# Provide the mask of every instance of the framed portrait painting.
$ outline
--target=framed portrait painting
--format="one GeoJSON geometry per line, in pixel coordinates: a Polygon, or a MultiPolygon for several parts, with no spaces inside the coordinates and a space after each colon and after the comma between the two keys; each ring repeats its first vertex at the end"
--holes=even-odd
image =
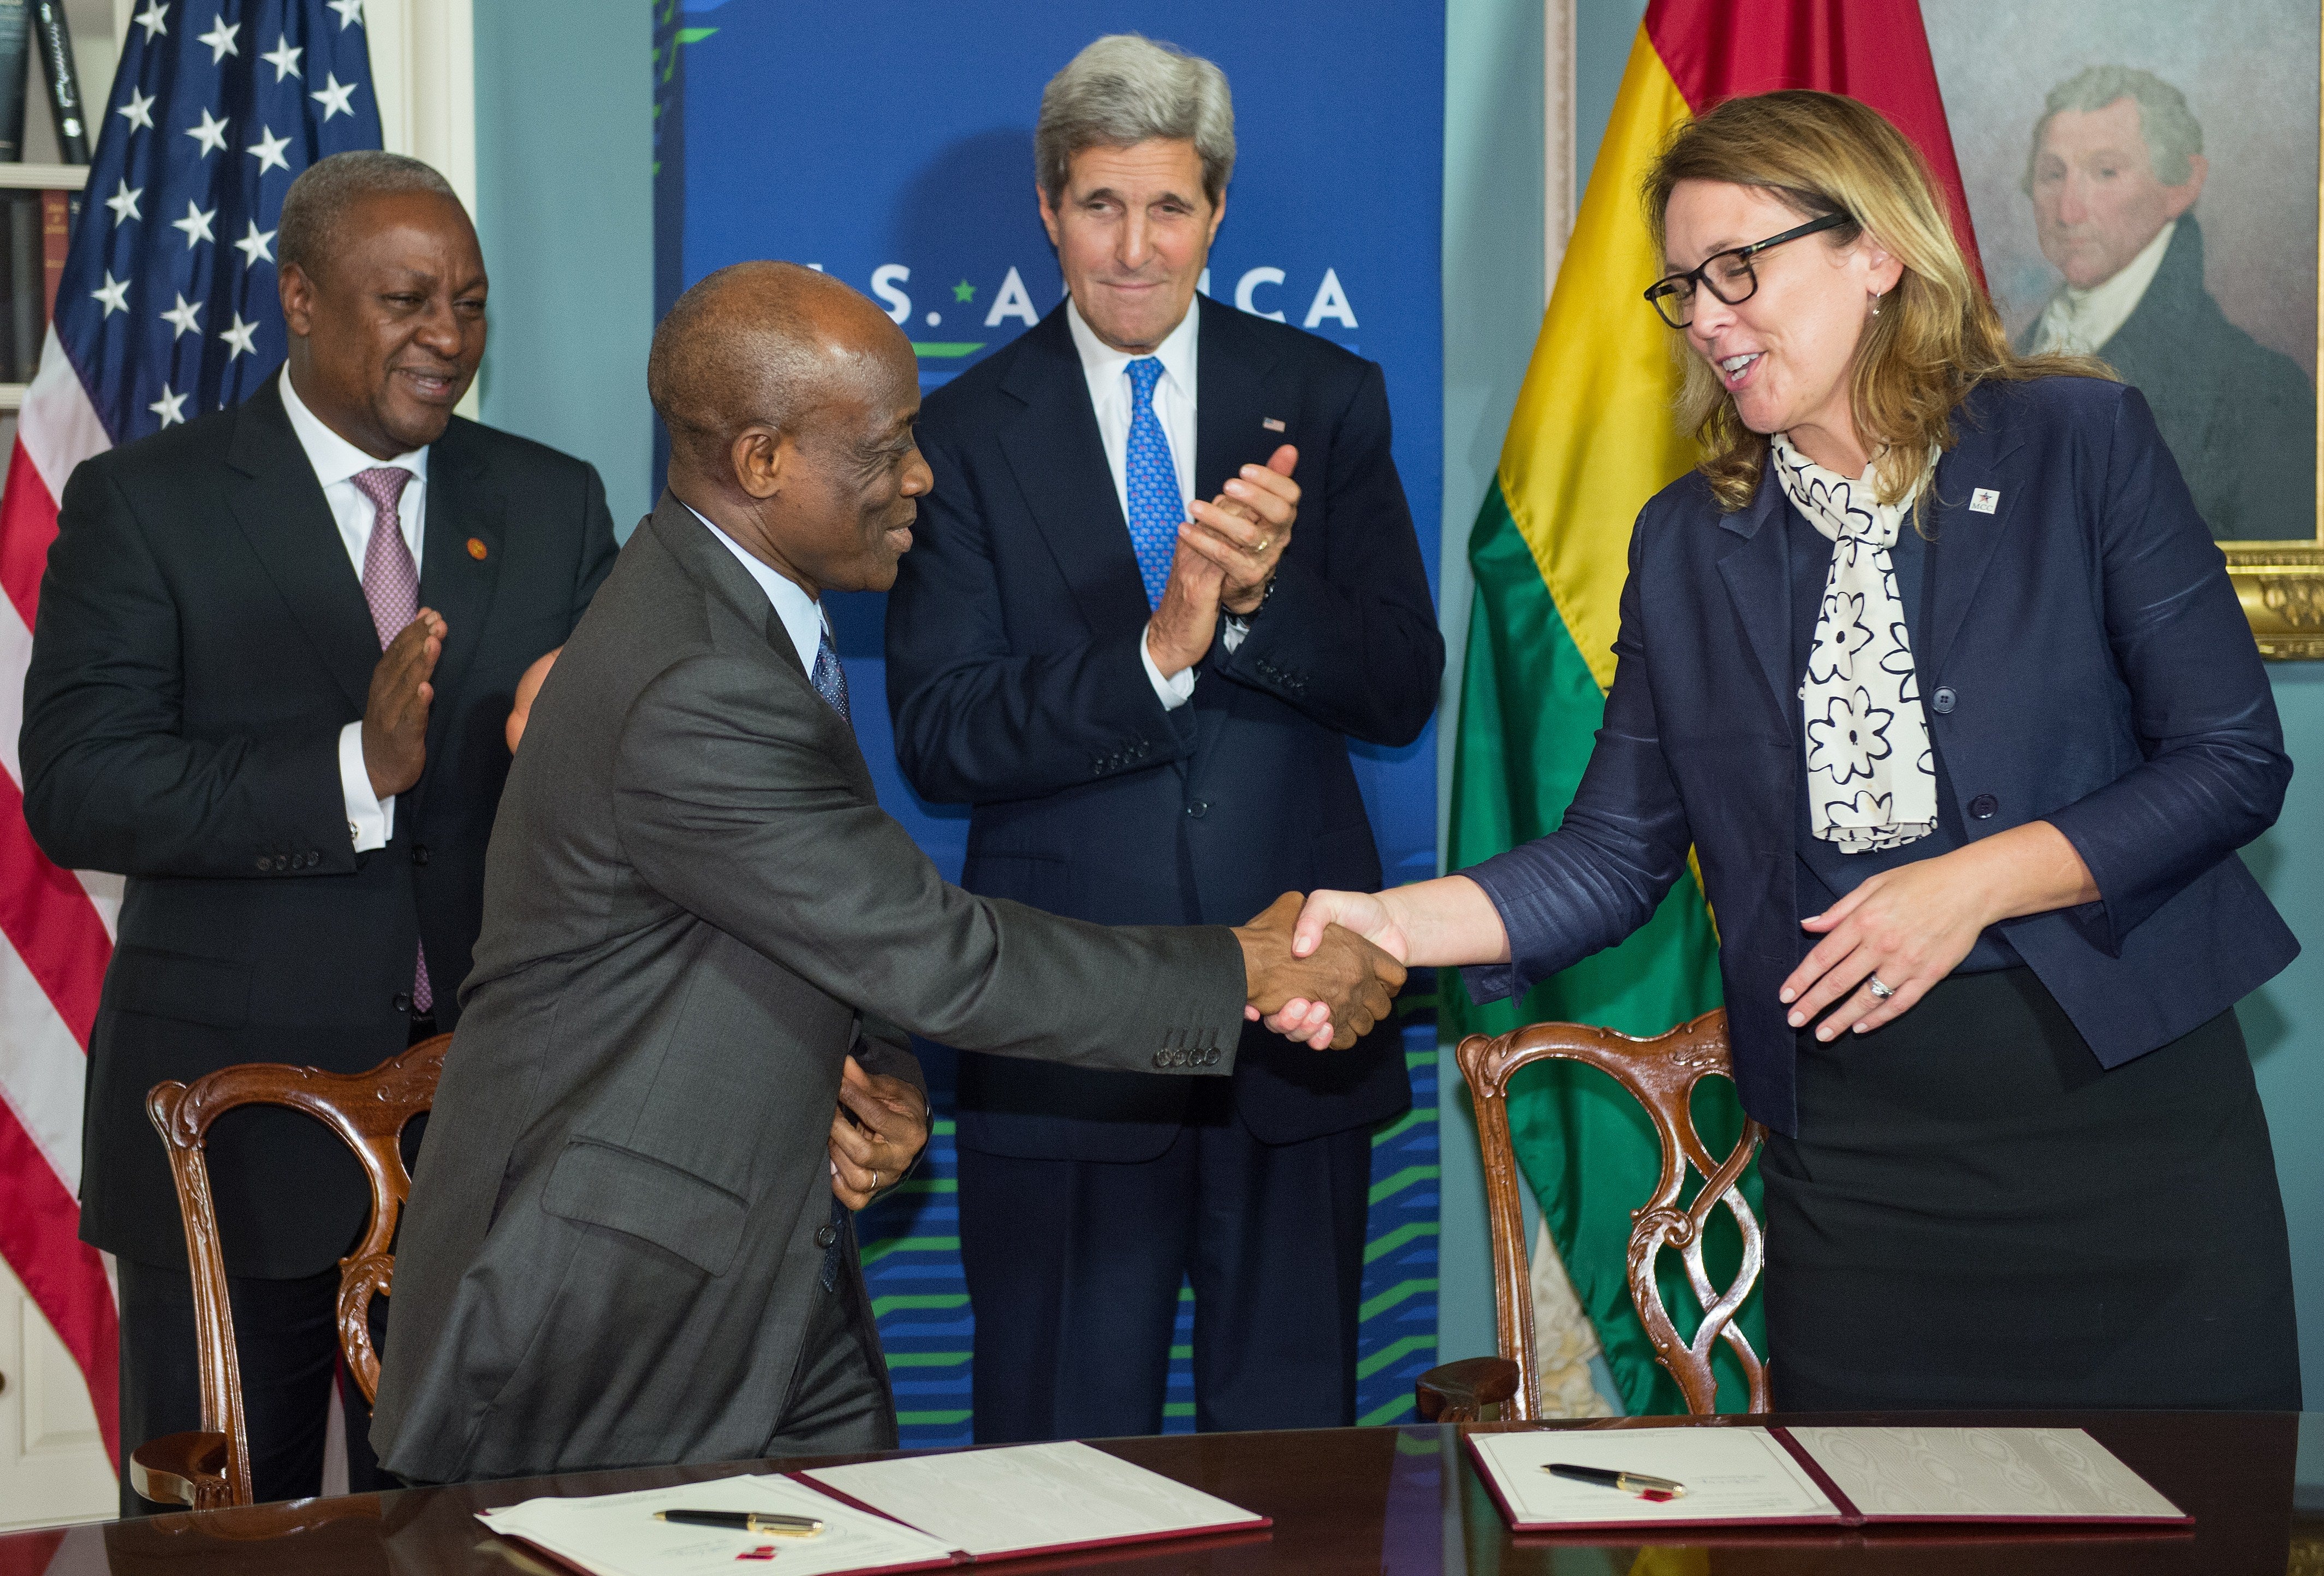
{"type": "Polygon", "coordinates": [[[2319,80],[2324,80],[2319,0],[2058,0],[2033,9],[1997,0],[1922,0],[1922,9],[1989,287],[2018,346],[2096,355],[2144,393],[2206,520],[2219,541],[2263,654],[2272,657],[2324,657],[2324,533],[2319,485],[2319,80]]]}

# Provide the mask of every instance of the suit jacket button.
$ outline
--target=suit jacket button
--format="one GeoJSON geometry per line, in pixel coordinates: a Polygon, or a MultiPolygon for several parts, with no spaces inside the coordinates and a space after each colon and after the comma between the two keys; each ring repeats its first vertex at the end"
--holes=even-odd
{"type": "Polygon", "coordinates": [[[429,863],[430,852],[427,845],[420,843],[414,843],[410,852],[412,865],[424,867],[429,863]]]}
{"type": "Polygon", "coordinates": [[[1949,687],[1939,687],[1931,697],[1931,709],[1941,715],[1951,713],[1955,708],[1957,697],[1954,691],[1949,687]]]}
{"type": "Polygon", "coordinates": [[[1167,1067],[1169,1063],[1167,1052],[1157,1050],[1153,1055],[1153,1063],[1157,1069],[1167,1067]]]}
{"type": "Polygon", "coordinates": [[[1188,817],[1199,819],[1206,815],[1210,806],[1206,801],[1195,800],[1187,803],[1185,808],[1185,812],[1188,817]]]}
{"type": "Polygon", "coordinates": [[[392,1006],[395,1012],[408,1014],[412,1008],[412,997],[407,993],[397,993],[392,998],[392,1006]]]}
{"type": "Polygon", "coordinates": [[[834,1245],[838,1238],[836,1228],[828,1222],[817,1228],[815,1237],[815,1242],[819,1247],[828,1248],[834,1245]]]}
{"type": "Polygon", "coordinates": [[[256,857],[256,868],[261,871],[265,871],[271,868],[271,861],[267,856],[261,855],[256,857]]]}
{"type": "Polygon", "coordinates": [[[1971,817],[1981,820],[1990,818],[1997,812],[1998,806],[1997,800],[1990,793],[1979,793],[1969,802],[1968,809],[1971,817]]]}

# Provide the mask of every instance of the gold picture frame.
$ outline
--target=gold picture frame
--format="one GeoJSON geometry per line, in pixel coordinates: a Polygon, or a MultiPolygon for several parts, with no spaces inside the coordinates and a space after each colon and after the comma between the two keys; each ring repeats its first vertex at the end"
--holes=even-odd
{"type": "MultiPolygon", "coordinates": [[[[2263,348],[2296,363],[2314,352],[2306,380],[2312,390],[2324,363],[2324,108],[2315,96],[2324,86],[2324,4],[2317,0],[2244,0],[2279,17],[2276,28],[2218,31],[2179,0],[2074,0],[2030,14],[1997,0],[1924,0],[1922,9],[1987,282],[2020,345],[2059,277],[2036,236],[2025,137],[2046,94],[2084,70],[2112,65],[2161,77],[2163,87],[2185,93],[2209,179],[2187,221],[2201,218],[2210,251],[2195,250],[2200,287],[2234,328],[2254,334],[2254,297],[2269,287],[2314,292],[2317,313],[2312,346],[2304,324],[2261,337],[2263,348]],[[2283,146],[2282,128],[2314,113],[2318,159],[2313,184],[2283,146]],[[2309,48],[2284,46],[2312,24],[2309,48]],[[2315,283],[2293,283],[2312,265],[2315,283]]],[[[2260,654],[2271,660],[2324,660],[2324,460],[2319,460],[2310,509],[2299,511],[2295,490],[2275,496],[2312,528],[2288,541],[2240,534],[2233,517],[2211,522],[2260,654]]],[[[2194,467],[2218,458],[2177,455],[2200,498],[2194,467]]],[[[2145,346],[2138,381],[2155,375],[2155,351],[2145,346]]],[[[2324,400],[2317,401],[2318,454],[2324,455],[2324,400]]],[[[2287,522],[2282,515],[2248,522],[2273,531],[2287,522]]],[[[2264,408],[2279,419],[2293,414],[2273,401],[2264,408]]],[[[2275,479],[2292,488],[2294,477],[2278,468],[2275,479]]]]}
{"type": "MultiPolygon", "coordinates": [[[[2319,447],[2317,525],[2315,534],[2307,540],[2223,542],[2230,576],[2264,659],[2279,660],[2324,660],[2324,397],[2318,402],[2319,447]]],[[[2319,255],[2324,262],[2324,115],[2319,115],[2319,255]]],[[[2319,266],[2319,367],[2324,369],[2324,266],[2319,266]]],[[[2324,46],[2319,46],[2319,81],[2324,83],[2324,46]]],[[[2319,40],[2324,40],[2324,24],[2319,24],[2319,40]]]]}

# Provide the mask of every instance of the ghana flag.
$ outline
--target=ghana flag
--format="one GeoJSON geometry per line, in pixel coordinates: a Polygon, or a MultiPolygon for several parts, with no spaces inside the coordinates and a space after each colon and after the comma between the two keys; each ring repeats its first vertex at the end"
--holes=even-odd
{"type": "MultiPolygon", "coordinates": [[[[1964,197],[1916,0],[1652,0],[1631,53],[1470,550],[1477,588],[1466,653],[1450,826],[1450,867],[1462,868],[1556,828],[1579,783],[1602,717],[1632,522],[1646,501],[1696,462],[1696,448],[1671,417],[1679,378],[1673,335],[1640,295],[1664,271],[1639,209],[1642,178],[1672,128],[1725,97],[1796,87],[1849,94],[1879,109],[1918,144],[1951,202],[1955,229],[1976,257],[1964,197]]],[[[1530,1070],[1510,1094],[1509,1115],[1521,1161],[1629,1412],[1683,1412],[1677,1388],[1658,1367],[1628,1298],[1626,1257],[1630,1210],[1651,1192],[1659,1166],[1656,1142],[1636,1104],[1604,1075],[1562,1061],[1530,1070]]],[[[1687,877],[1633,938],[1538,986],[1520,1001],[1480,1007],[1466,1001],[1448,971],[1446,1015],[1465,1031],[1497,1033],[1542,1019],[1591,1023],[1640,1035],[1656,1034],[1720,1003],[1714,925],[1698,885],[1687,877]]],[[[1705,1086],[1724,1108],[1697,1115],[1715,1154],[1730,1145],[1741,1125],[1729,1085],[1705,1086]]],[[[1695,1303],[1667,1255],[1666,1302],[1686,1330],[1695,1303]]],[[[1756,1296],[1743,1318],[1756,1349],[1766,1351],[1756,1296]]],[[[1721,1386],[1722,1408],[1741,1409],[1739,1372],[1721,1386]]],[[[1756,1169],[1745,1190],[1757,1207],[1756,1169]]]]}

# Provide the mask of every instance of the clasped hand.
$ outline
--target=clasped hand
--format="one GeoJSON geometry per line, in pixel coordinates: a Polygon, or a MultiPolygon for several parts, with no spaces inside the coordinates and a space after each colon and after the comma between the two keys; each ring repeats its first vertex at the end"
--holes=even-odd
{"type": "Polygon", "coordinates": [[[1289,1003],[1299,1002],[1304,1009],[1297,1032],[1277,1030],[1316,1049],[1347,1049],[1388,1015],[1394,996],[1405,981],[1406,969],[1396,957],[1346,928],[1334,924],[1320,927],[1310,946],[1296,953],[1293,942],[1304,903],[1300,893],[1286,893],[1247,924],[1234,930],[1246,960],[1248,1002],[1245,1017],[1275,1027],[1289,1003]]]}

